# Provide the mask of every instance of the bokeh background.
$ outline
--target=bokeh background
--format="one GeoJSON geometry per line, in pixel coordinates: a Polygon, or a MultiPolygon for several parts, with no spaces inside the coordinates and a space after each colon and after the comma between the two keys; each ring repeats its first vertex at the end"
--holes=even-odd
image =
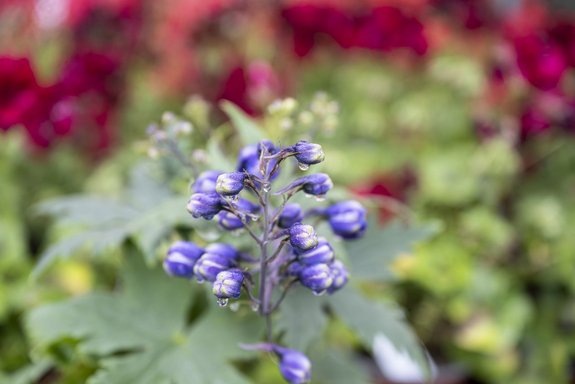
{"type": "MultiPolygon", "coordinates": [[[[31,282],[28,276],[40,253],[60,235],[49,219],[32,214],[33,205],[48,198],[81,192],[113,194],[119,190],[129,170],[144,149],[145,127],[167,110],[188,115],[199,128],[209,112],[217,122],[226,120],[216,104],[228,99],[257,119],[276,98],[291,96],[303,103],[324,101],[336,110],[321,123],[328,136],[321,142],[329,159],[325,171],[358,195],[376,196],[381,200],[380,223],[409,215],[438,224],[437,234],[393,262],[394,281],[378,288],[405,306],[408,318],[435,362],[445,373],[437,383],[575,383],[575,22],[575,5],[572,1],[484,0],[336,0],[314,1],[200,0],[1,0],[0,13],[0,372],[11,373],[29,363],[29,348],[21,320],[22,314],[38,304],[84,293],[111,283],[114,269],[79,258],[60,262],[38,281],[31,282]]],[[[38,383],[80,383],[83,376],[81,364],[38,383]]],[[[290,130],[292,121],[279,121],[278,129],[290,130]]]]}

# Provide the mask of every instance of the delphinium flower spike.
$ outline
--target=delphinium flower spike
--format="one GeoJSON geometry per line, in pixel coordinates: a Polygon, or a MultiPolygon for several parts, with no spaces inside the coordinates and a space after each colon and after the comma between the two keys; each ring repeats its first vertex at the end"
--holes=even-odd
{"type": "Polygon", "coordinates": [[[333,247],[326,238],[319,237],[315,228],[304,221],[310,218],[327,220],[335,235],[347,240],[362,237],[367,224],[365,208],[355,201],[347,201],[326,206],[317,206],[304,212],[299,204],[286,202],[300,190],[320,201],[333,186],[331,178],[326,173],[317,173],[295,179],[286,187],[274,193],[272,183],[279,173],[283,161],[294,156],[302,171],[325,160],[325,156],[321,145],[304,141],[282,148],[266,139],[256,144],[251,144],[240,150],[236,171],[226,172],[206,170],[198,176],[192,188],[193,193],[186,207],[194,218],[210,220],[217,216],[218,228],[236,235],[246,231],[255,242],[257,253],[250,253],[225,243],[215,243],[199,246],[192,242],[177,242],[172,245],[164,261],[164,268],[169,275],[190,279],[195,277],[198,282],[208,281],[212,283],[212,292],[221,306],[225,306],[229,300],[241,298],[243,288],[252,307],[266,320],[267,342],[242,348],[263,350],[276,354],[279,359],[279,369],[285,380],[292,384],[308,383],[311,376],[311,362],[302,352],[285,348],[273,343],[274,335],[271,328],[271,318],[293,286],[299,284],[317,295],[337,293],[348,282],[349,274],[343,262],[337,260],[333,247]],[[279,206],[274,206],[272,196],[282,195],[283,200],[279,206]],[[259,282],[253,277],[259,273],[259,282]]]}

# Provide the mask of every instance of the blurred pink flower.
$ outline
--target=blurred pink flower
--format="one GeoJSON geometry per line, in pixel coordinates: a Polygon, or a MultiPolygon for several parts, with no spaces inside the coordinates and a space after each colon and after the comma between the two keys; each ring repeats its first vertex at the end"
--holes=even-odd
{"type": "Polygon", "coordinates": [[[557,87],[567,67],[566,57],[558,44],[549,39],[534,35],[516,38],[514,42],[517,58],[518,67],[525,78],[535,87],[544,90],[551,90],[557,87]]]}

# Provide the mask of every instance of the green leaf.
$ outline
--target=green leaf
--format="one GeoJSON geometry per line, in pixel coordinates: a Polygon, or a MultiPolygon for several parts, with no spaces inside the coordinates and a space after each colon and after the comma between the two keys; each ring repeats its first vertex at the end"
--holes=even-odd
{"type": "Polygon", "coordinates": [[[353,360],[353,356],[339,352],[335,350],[325,351],[314,350],[310,354],[310,358],[312,362],[312,383],[335,384],[367,384],[371,383],[368,374],[361,369],[359,364],[354,364],[353,360]]]}
{"type": "Polygon", "coordinates": [[[98,255],[111,248],[118,248],[124,241],[128,234],[125,228],[121,227],[113,227],[109,228],[89,230],[65,238],[47,247],[40,256],[38,261],[30,275],[31,279],[36,279],[58,258],[68,258],[85,245],[92,245],[92,253],[98,255]]]}
{"type": "Polygon", "coordinates": [[[121,202],[89,196],[76,196],[51,200],[38,205],[37,212],[56,216],[58,225],[84,226],[85,230],[79,233],[77,232],[47,247],[41,255],[31,275],[34,280],[59,257],[65,258],[71,256],[82,247],[90,244],[92,254],[99,255],[111,248],[118,248],[127,238],[132,237],[143,253],[149,265],[154,265],[157,260],[156,251],[162,240],[168,237],[177,225],[196,228],[208,225],[202,221],[193,219],[185,209],[187,198],[180,196],[172,196],[168,188],[152,178],[146,165],[136,167],[132,173],[130,195],[126,202],[121,202]]]}
{"type": "Polygon", "coordinates": [[[234,170],[235,166],[225,154],[221,150],[216,136],[214,134],[208,141],[206,147],[209,157],[210,167],[215,170],[219,170],[224,172],[234,170]]]}
{"type": "Polygon", "coordinates": [[[81,224],[101,224],[109,221],[118,220],[130,220],[138,215],[138,210],[124,203],[117,201],[100,197],[87,195],[75,195],[61,198],[52,199],[38,204],[34,207],[34,212],[39,215],[57,216],[59,224],[68,224],[72,225],[81,224]]]}
{"type": "Polygon", "coordinates": [[[237,130],[242,140],[244,145],[256,143],[267,137],[258,124],[238,107],[234,104],[226,100],[220,101],[220,107],[230,119],[237,130]]]}
{"type": "Polygon", "coordinates": [[[319,299],[308,290],[302,287],[298,286],[291,289],[282,303],[280,307],[280,311],[276,330],[284,332],[283,341],[287,347],[299,350],[304,351],[316,340],[321,336],[328,319],[323,309],[324,301],[319,299]]]}
{"type": "Polygon", "coordinates": [[[38,383],[38,380],[49,370],[51,366],[50,362],[42,361],[24,367],[13,373],[8,375],[3,375],[0,371],[0,384],[33,384],[38,383]]]}
{"type": "Polygon", "coordinates": [[[335,314],[345,323],[356,332],[366,346],[372,349],[375,336],[379,333],[384,334],[400,352],[406,352],[410,358],[419,364],[426,376],[430,375],[428,363],[421,344],[407,322],[402,311],[398,308],[389,306],[381,302],[369,301],[352,287],[348,286],[339,291],[328,299],[335,314]]]}
{"type": "Polygon", "coordinates": [[[435,226],[421,226],[409,227],[402,224],[398,221],[393,222],[382,229],[374,220],[370,220],[367,233],[361,240],[345,242],[349,257],[353,278],[359,280],[390,280],[394,278],[388,267],[392,261],[402,253],[406,253],[410,251],[414,242],[423,240],[434,234],[437,230],[435,226]]]}
{"type": "Polygon", "coordinates": [[[227,363],[231,359],[237,359],[250,355],[236,346],[238,342],[254,342],[261,333],[262,325],[250,312],[244,316],[219,308],[214,302],[200,319],[190,327],[186,323],[186,316],[190,305],[191,289],[189,282],[168,277],[161,269],[149,270],[137,255],[130,255],[123,279],[122,293],[95,293],[60,303],[47,305],[33,310],[26,319],[26,329],[37,351],[49,351],[50,346],[69,339],[77,340],[79,352],[101,358],[101,368],[88,380],[88,384],[187,384],[250,383],[227,363]]]}

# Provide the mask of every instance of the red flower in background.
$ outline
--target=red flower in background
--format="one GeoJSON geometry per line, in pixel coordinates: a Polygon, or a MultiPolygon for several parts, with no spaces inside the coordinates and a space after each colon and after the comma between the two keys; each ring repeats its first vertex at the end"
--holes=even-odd
{"type": "Polygon", "coordinates": [[[517,61],[518,67],[523,75],[533,86],[543,90],[551,90],[557,87],[567,67],[567,62],[564,54],[559,45],[552,41],[538,36],[529,36],[518,38],[514,42],[517,55],[517,61]]]}
{"type": "Polygon", "coordinates": [[[379,219],[382,223],[395,217],[400,213],[397,204],[392,203],[395,200],[400,203],[406,203],[409,190],[415,187],[417,183],[416,176],[413,171],[408,169],[398,174],[376,176],[371,179],[359,184],[359,186],[354,188],[353,192],[361,196],[372,197],[379,205],[379,219]],[[391,198],[391,200],[378,200],[377,196],[391,198]]]}
{"type": "Polygon", "coordinates": [[[320,6],[312,4],[298,4],[283,10],[281,14],[293,31],[294,51],[300,57],[306,56],[315,46],[317,38],[322,35],[329,36],[344,49],[359,47],[387,52],[399,48],[408,48],[418,55],[422,55],[426,53],[428,45],[423,32],[423,24],[414,17],[407,16],[398,8],[388,6],[373,8],[363,14],[355,15],[348,11],[334,7],[320,6]]]}
{"type": "Polygon", "coordinates": [[[256,115],[260,113],[263,107],[269,104],[281,94],[282,86],[276,74],[271,65],[263,61],[256,61],[249,64],[245,70],[243,66],[238,66],[233,68],[225,79],[221,82],[220,91],[215,101],[226,100],[233,102],[250,115],[256,115]]]}
{"type": "Polygon", "coordinates": [[[36,80],[35,76],[28,59],[22,58],[0,57],[0,129],[5,130],[16,124],[24,123],[29,120],[34,112],[34,108],[38,102],[40,88],[36,80]]]}

